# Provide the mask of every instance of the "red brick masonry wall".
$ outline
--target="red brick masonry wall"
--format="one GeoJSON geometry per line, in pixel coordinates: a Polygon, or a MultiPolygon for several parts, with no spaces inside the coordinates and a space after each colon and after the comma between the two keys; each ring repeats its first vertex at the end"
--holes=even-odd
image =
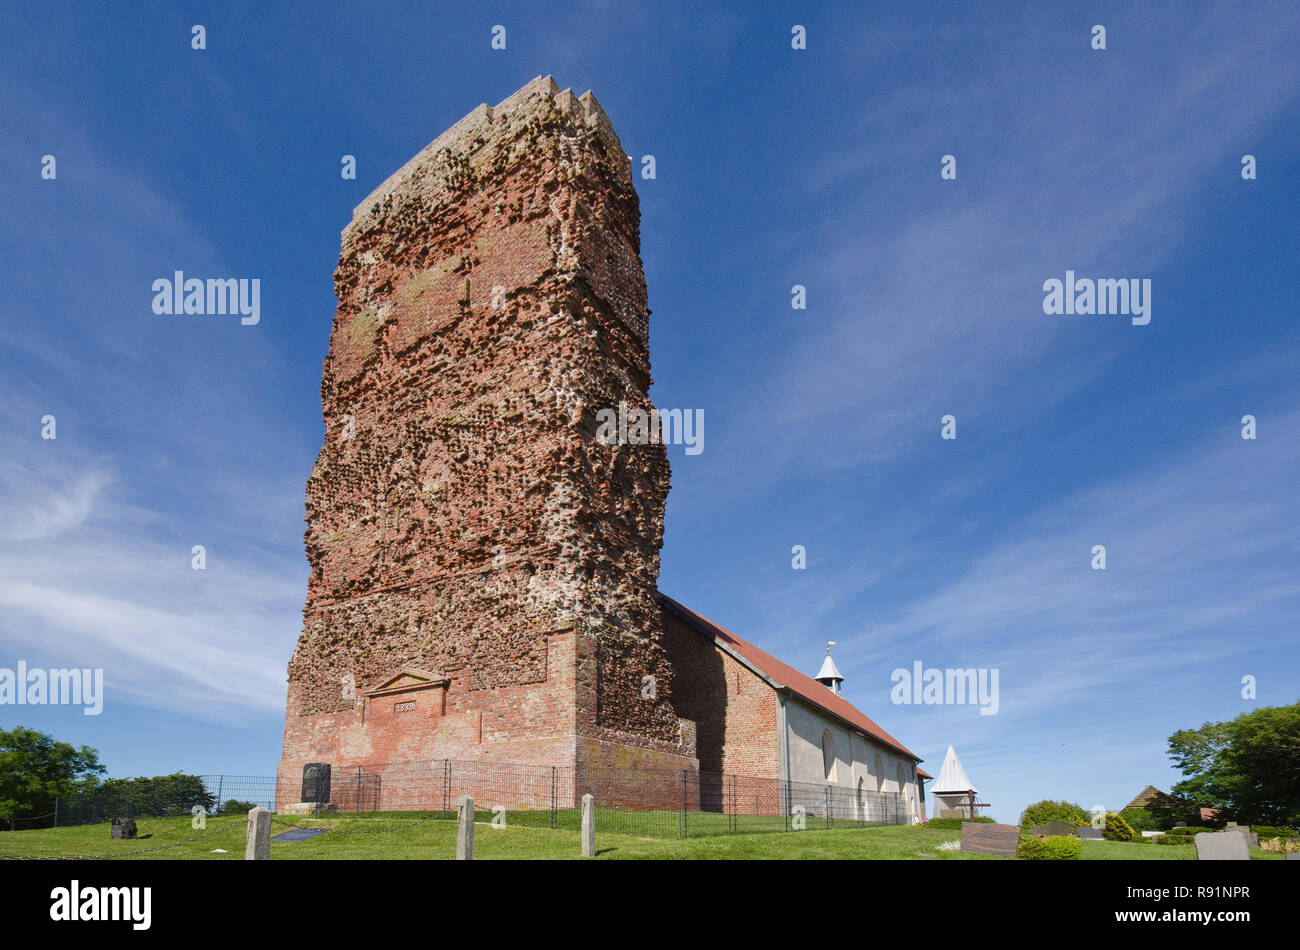
{"type": "Polygon", "coordinates": [[[360,205],[344,235],[334,282],[338,303],[321,385],[325,440],[307,485],[305,540],[311,569],[302,634],[290,663],[282,776],[313,760],[344,769],[375,763],[492,756],[504,761],[694,767],[693,732],[673,711],[673,670],[666,656],[656,588],[669,472],[663,445],[604,445],[596,439],[596,411],[620,404],[649,409],[648,309],[639,253],[639,208],[628,159],[594,97],[560,92],[548,77],[529,84],[495,108],[480,107],[430,145],[360,205]],[[407,667],[447,678],[441,697],[426,689],[368,704],[365,694],[407,667]]]}

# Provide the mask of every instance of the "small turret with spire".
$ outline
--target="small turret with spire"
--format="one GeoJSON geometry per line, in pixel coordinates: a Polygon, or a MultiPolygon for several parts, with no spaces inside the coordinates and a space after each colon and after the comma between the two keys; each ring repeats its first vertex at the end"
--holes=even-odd
{"type": "Polygon", "coordinates": [[[830,647],[836,645],[836,641],[827,641],[828,645],[825,659],[818,674],[814,678],[838,695],[842,692],[841,684],[844,678],[837,669],[831,657],[830,647]]]}

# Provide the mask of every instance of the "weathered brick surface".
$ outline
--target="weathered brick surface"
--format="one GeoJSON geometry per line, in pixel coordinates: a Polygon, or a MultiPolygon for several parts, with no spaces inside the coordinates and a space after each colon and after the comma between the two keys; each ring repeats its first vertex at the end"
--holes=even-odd
{"type": "Polygon", "coordinates": [[[693,733],[679,722],[672,705],[673,673],[664,653],[656,586],[669,467],[661,445],[604,445],[596,439],[596,411],[620,404],[649,409],[648,309],[639,253],[639,208],[628,159],[594,97],[560,92],[548,77],[529,84],[494,109],[483,105],[422,151],[359,206],[344,233],[335,282],[339,303],[321,383],[326,439],[307,485],[307,551],[311,570],[302,634],[290,664],[283,774],[311,760],[346,766],[441,757],[562,764],[584,759],[693,767],[693,733]],[[364,693],[408,666],[450,678],[434,716],[429,691],[368,701],[364,693]],[[655,676],[655,699],[641,696],[645,675],[655,676]]]}
{"type": "Polygon", "coordinates": [[[780,777],[777,692],[765,681],[665,608],[663,612],[664,646],[674,668],[673,701],[678,715],[695,723],[699,769],[704,772],[723,772],[774,780],[780,777]]]}

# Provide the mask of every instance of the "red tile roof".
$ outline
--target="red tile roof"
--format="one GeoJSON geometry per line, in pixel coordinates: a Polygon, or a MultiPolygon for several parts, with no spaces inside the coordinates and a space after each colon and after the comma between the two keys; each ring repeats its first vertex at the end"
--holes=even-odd
{"type": "MultiPolygon", "coordinates": [[[[805,674],[786,664],[754,645],[698,614],[660,592],[660,599],[665,607],[699,632],[727,648],[747,662],[780,688],[788,689],[804,701],[844,721],[917,762],[922,760],[845,699],[805,674]]],[[[927,774],[918,769],[918,774],[930,779],[927,774]]]]}

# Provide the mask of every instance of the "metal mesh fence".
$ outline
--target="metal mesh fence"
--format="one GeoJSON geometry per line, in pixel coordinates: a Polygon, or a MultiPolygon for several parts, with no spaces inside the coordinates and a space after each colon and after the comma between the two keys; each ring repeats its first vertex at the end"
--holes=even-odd
{"type": "MultiPolygon", "coordinates": [[[[593,795],[597,831],[653,837],[688,837],[844,827],[869,824],[905,824],[911,819],[901,794],[868,792],[833,785],[791,782],[728,773],[621,768],[529,765],[482,761],[435,760],[333,770],[327,785],[313,786],[324,800],[317,807],[317,814],[382,815],[386,813],[453,819],[461,796],[472,796],[480,819],[503,821],[507,824],[578,830],[582,795],[593,795]]],[[[55,811],[40,826],[109,822],[114,817],[164,817],[190,814],[196,804],[210,815],[244,813],[256,804],[275,810],[300,802],[305,788],[301,776],[260,777],[216,774],[196,777],[180,791],[143,785],[130,795],[88,795],[57,800],[55,811]]]]}

